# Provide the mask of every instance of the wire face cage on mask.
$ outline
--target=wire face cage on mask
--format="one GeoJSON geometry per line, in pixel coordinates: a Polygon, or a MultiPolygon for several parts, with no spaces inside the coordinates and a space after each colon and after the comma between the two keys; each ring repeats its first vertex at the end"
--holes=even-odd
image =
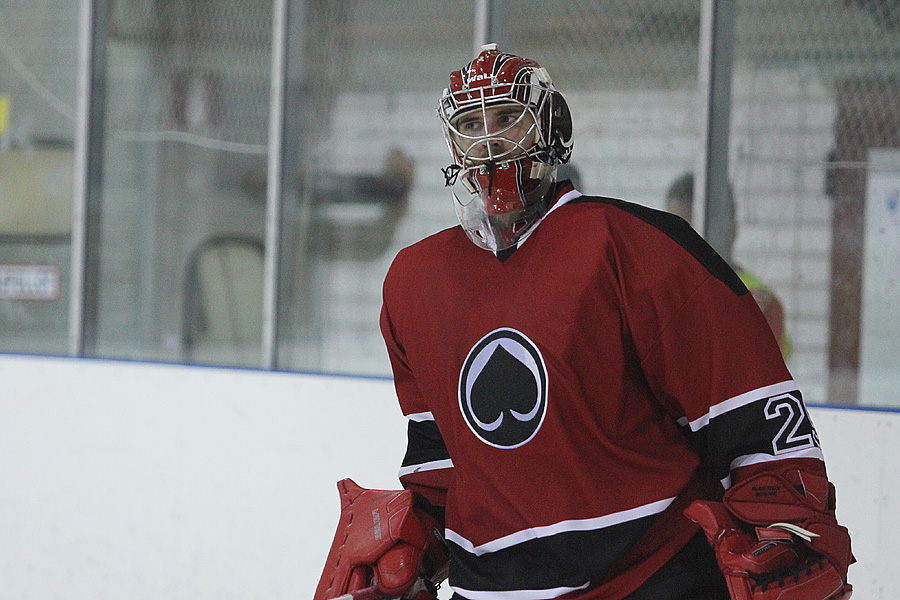
{"type": "Polygon", "coordinates": [[[518,101],[509,99],[489,99],[484,96],[484,88],[474,93],[482,96],[475,106],[459,110],[445,122],[444,131],[446,141],[456,164],[463,166],[487,162],[497,162],[527,156],[534,156],[539,148],[544,147],[546,143],[538,128],[538,118],[533,107],[518,101]]]}

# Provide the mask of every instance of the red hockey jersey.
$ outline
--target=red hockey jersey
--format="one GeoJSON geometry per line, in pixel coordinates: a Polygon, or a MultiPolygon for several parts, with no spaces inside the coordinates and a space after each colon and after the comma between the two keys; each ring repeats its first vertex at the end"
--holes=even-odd
{"type": "MultiPolygon", "coordinates": [[[[736,468],[790,458],[821,461],[818,439],[766,320],[734,271],[679,217],[619,200],[583,196],[567,185],[544,220],[515,251],[500,258],[473,245],[459,226],[437,233],[399,252],[385,280],[381,326],[391,360],[400,406],[409,420],[407,452],[400,471],[401,483],[445,510],[447,538],[452,556],[449,586],[459,595],[469,599],[591,597],[594,582],[613,566],[687,484],[700,461],[726,488],[736,468]]],[[[622,577],[641,582],[675,554],[696,527],[681,517],[652,559],[633,565],[622,577]]]]}

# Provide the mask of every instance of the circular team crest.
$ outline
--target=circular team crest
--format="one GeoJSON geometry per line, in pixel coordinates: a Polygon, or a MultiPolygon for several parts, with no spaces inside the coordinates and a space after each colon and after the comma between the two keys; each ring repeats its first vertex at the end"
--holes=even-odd
{"type": "Polygon", "coordinates": [[[521,333],[513,329],[503,328],[492,332],[480,340],[470,351],[461,370],[459,385],[459,401],[461,411],[470,429],[482,441],[497,448],[516,448],[530,441],[541,427],[547,410],[547,372],[542,356],[534,343],[521,333]]]}

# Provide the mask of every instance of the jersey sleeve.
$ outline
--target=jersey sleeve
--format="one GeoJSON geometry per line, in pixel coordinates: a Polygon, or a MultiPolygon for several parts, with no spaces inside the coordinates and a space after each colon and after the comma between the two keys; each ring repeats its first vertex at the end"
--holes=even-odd
{"type": "Polygon", "coordinates": [[[450,475],[453,465],[447,448],[428,403],[420,391],[391,321],[388,303],[384,303],[381,314],[381,327],[391,363],[395,388],[402,412],[407,419],[407,447],[399,472],[399,479],[404,488],[415,492],[436,510],[428,511],[437,516],[443,512],[450,475]]]}
{"type": "Polygon", "coordinates": [[[779,468],[775,463],[789,459],[809,459],[821,463],[822,457],[818,439],[799,390],[785,364],[780,347],[752,295],[729,266],[685,222],[663,214],[654,229],[639,236],[641,247],[626,243],[624,253],[635,252],[633,256],[620,257],[620,264],[634,265],[634,271],[622,278],[623,311],[647,380],[656,395],[692,439],[707,469],[728,488],[742,467],[779,468]],[[652,255],[650,260],[634,257],[652,255]]]}

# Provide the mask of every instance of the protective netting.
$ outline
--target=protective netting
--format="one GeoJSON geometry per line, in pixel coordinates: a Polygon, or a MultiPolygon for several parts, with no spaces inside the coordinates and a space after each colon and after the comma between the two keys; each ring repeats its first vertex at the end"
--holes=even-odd
{"type": "Polygon", "coordinates": [[[67,311],[70,285],[69,250],[73,185],[73,128],[76,111],[77,35],[77,7],[74,2],[55,5],[2,1],[0,5],[0,347],[3,351],[65,353],[67,338],[67,311]]]}
{"type": "MultiPolygon", "coordinates": [[[[893,0],[740,0],[734,7],[730,167],[736,222],[733,259],[779,299],[786,317],[788,365],[812,401],[883,403],[900,359],[890,344],[900,333],[893,328],[899,257],[893,254],[897,202],[892,200],[900,141],[900,16],[893,0]]],[[[272,1],[116,0],[108,3],[108,42],[104,59],[102,223],[98,354],[257,364],[260,335],[223,336],[209,355],[185,354],[186,335],[203,335],[204,319],[222,318],[231,325],[208,331],[260,331],[262,311],[215,302],[197,314],[189,311],[191,263],[209,240],[265,240],[275,5],[272,1]]],[[[449,74],[474,56],[477,3],[311,0],[289,3],[288,117],[300,119],[284,141],[291,157],[283,224],[281,367],[386,374],[387,364],[377,327],[381,278],[397,249],[455,221],[439,169],[449,162],[433,109],[449,74]]],[[[575,148],[569,173],[583,190],[665,209],[667,190],[682,175],[696,171],[702,140],[699,59],[703,3],[692,0],[491,1],[493,39],[504,49],[539,60],[568,99],[575,125],[575,148]]],[[[0,95],[10,100],[3,150],[40,140],[70,149],[75,136],[78,17],[74,3],[50,0],[35,4],[0,0],[0,95]]],[[[63,339],[67,296],[65,265],[60,300],[47,304],[0,299],[18,338],[63,339]]],[[[43,249],[22,259],[22,241],[4,248],[0,262],[37,262],[43,249]]],[[[45,253],[46,262],[67,262],[45,253]]]]}
{"type": "MultiPolygon", "coordinates": [[[[891,340],[896,332],[881,331],[897,312],[897,302],[872,291],[886,283],[896,287],[896,275],[875,265],[891,259],[889,238],[899,234],[864,226],[867,219],[889,216],[891,210],[883,206],[883,190],[871,188],[874,166],[870,160],[871,148],[900,148],[900,33],[896,3],[877,0],[839,2],[742,2],[737,5],[732,146],[732,171],[738,205],[739,224],[747,234],[738,240],[738,254],[778,291],[785,306],[794,353],[789,363],[796,378],[803,380],[814,401],[881,403],[889,402],[887,373],[900,359],[891,340]]],[[[884,174],[897,185],[899,161],[893,160],[893,174],[884,174]]]]}

